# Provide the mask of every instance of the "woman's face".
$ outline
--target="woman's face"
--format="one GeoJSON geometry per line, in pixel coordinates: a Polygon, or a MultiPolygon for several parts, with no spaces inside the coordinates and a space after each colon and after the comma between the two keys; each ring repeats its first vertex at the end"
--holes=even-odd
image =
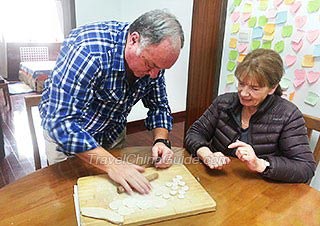
{"type": "Polygon", "coordinates": [[[270,88],[265,86],[263,87],[259,86],[258,82],[256,80],[246,77],[238,80],[238,94],[240,101],[240,102],[243,106],[250,107],[256,107],[260,105],[264,100],[267,96],[273,94],[277,86],[273,87],[275,88],[270,88]]]}

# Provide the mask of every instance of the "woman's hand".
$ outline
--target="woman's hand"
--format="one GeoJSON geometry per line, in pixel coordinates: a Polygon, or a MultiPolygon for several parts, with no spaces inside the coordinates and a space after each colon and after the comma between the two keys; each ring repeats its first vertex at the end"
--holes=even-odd
{"type": "Polygon", "coordinates": [[[221,170],[223,167],[224,166],[230,163],[230,158],[225,156],[225,155],[220,152],[211,152],[211,150],[207,147],[202,147],[197,150],[197,156],[211,169],[217,169],[221,170]]]}
{"type": "Polygon", "coordinates": [[[229,145],[228,148],[232,149],[236,148],[237,149],[235,154],[242,162],[246,163],[247,166],[250,170],[261,173],[262,172],[265,170],[266,166],[264,163],[264,160],[257,157],[251,145],[248,144],[244,142],[237,140],[237,141],[229,145]]]}

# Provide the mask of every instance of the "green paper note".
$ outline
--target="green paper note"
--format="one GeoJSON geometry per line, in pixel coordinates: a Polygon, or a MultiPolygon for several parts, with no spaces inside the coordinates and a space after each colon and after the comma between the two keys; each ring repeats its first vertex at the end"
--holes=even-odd
{"type": "Polygon", "coordinates": [[[279,82],[280,86],[283,90],[287,90],[289,87],[291,83],[291,80],[287,78],[285,78],[283,77],[280,82],[280,84],[279,82]]]}
{"type": "Polygon", "coordinates": [[[319,100],[319,95],[316,93],[309,91],[307,94],[307,96],[305,100],[303,101],[307,104],[312,105],[310,106],[315,106],[319,100]]]}
{"type": "Polygon", "coordinates": [[[228,72],[229,71],[233,71],[236,65],[236,63],[232,61],[229,61],[227,65],[228,72]]]}
{"type": "Polygon", "coordinates": [[[259,48],[261,44],[260,40],[253,40],[251,44],[251,49],[254,50],[259,48]]]}
{"type": "Polygon", "coordinates": [[[268,20],[266,16],[260,16],[258,20],[258,25],[263,27],[263,25],[264,27],[266,23],[267,25],[268,20]]]}
{"type": "Polygon", "coordinates": [[[238,55],[238,51],[234,50],[231,50],[229,53],[229,60],[236,60],[238,55]]]}
{"type": "Polygon", "coordinates": [[[256,17],[251,17],[248,21],[248,27],[252,28],[255,27],[257,19],[256,17]]]}
{"type": "Polygon", "coordinates": [[[286,25],[288,26],[283,26],[282,33],[282,37],[291,37],[291,36],[293,32],[293,26],[291,25],[286,25]]]}
{"type": "Polygon", "coordinates": [[[262,47],[262,48],[267,49],[271,49],[271,46],[272,42],[270,41],[265,41],[267,42],[263,42],[262,47]]]}
{"type": "Polygon", "coordinates": [[[268,8],[268,0],[260,0],[259,10],[264,11],[268,8]]]}
{"type": "Polygon", "coordinates": [[[308,12],[310,13],[317,12],[319,10],[320,6],[320,1],[309,1],[307,7],[308,12]]]}
{"type": "Polygon", "coordinates": [[[232,74],[228,74],[226,79],[226,83],[229,84],[233,84],[235,81],[234,75],[232,74]]]}
{"type": "Polygon", "coordinates": [[[253,7],[251,3],[247,3],[244,5],[243,12],[246,13],[252,13],[253,7]]]}
{"type": "Polygon", "coordinates": [[[234,0],[233,5],[236,6],[240,6],[240,5],[242,1],[243,0],[234,0]]]}
{"type": "Polygon", "coordinates": [[[233,34],[238,33],[240,29],[240,24],[238,23],[236,23],[232,25],[231,32],[233,34]]]}
{"type": "Polygon", "coordinates": [[[274,50],[279,53],[283,52],[285,45],[284,41],[280,41],[276,43],[274,47],[274,50]]]}

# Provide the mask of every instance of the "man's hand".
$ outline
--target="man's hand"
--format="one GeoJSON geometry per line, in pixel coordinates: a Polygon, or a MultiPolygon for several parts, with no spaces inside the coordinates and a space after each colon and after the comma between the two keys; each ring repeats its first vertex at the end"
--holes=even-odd
{"type": "Polygon", "coordinates": [[[173,162],[173,158],[174,154],[173,151],[164,144],[160,142],[156,142],[152,148],[152,156],[154,164],[156,168],[167,168],[171,166],[173,162]]]}
{"type": "Polygon", "coordinates": [[[257,157],[251,145],[248,144],[244,142],[237,140],[237,141],[229,145],[228,148],[232,149],[235,148],[237,149],[235,154],[242,162],[246,163],[247,167],[252,171],[258,172],[260,173],[264,171],[266,167],[264,163],[264,160],[257,157]]]}
{"type": "Polygon", "coordinates": [[[146,194],[150,192],[151,188],[151,183],[140,173],[144,172],[144,167],[122,161],[116,158],[104,149],[100,147],[95,148],[95,149],[78,154],[77,155],[80,159],[106,172],[112,180],[118,183],[124,187],[126,191],[130,194],[133,192],[133,189],[142,194],[146,194]]]}
{"type": "Polygon", "coordinates": [[[221,170],[223,167],[231,162],[230,158],[224,155],[223,153],[219,152],[211,152],[211,150],[207,147],[202,147],[197,150],[197,156],[211,169],[216,169],[221,170]]]}

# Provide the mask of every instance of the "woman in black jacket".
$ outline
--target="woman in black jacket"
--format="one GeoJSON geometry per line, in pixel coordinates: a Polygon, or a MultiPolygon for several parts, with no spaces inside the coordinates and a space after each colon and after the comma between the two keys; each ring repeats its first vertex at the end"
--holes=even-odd
{"type": "Polygon", "coordinates": [[[279,83],[283,74],[283,63],[279,54],[272,50],[262,49],[257,49],[247,55],[237,67],[235,74],[238,80],[238,93],[228,93],[218,96],[204,113],[188,130],[185,141],[186,148],[194,156],[198,156],[210,169],[221,169],[231,162],[229,156],[238,157],[248,168],[254,172],[260,173],[263,177],[284,182],[307,182],[313,177],[316,166],[308,141],[307,132],[302,114],[294,104],[281,97],[282,91],[279,83]]]}

